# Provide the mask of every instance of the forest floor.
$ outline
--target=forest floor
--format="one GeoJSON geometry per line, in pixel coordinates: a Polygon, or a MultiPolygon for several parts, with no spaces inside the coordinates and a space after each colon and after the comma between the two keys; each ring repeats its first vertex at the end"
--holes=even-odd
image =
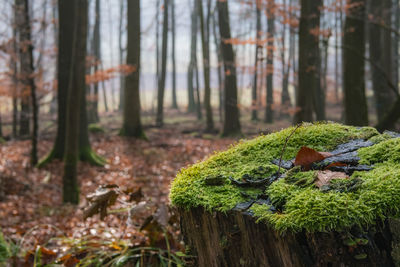
{"type": "MultiPolygon", "coordinates": [[[[26,251],[38,244],[45,244],[54,236],[64,236],[76,238],[82,238],[89,235],[118,239],[130,239],[134,245],[147,245],[146,236],[131,225],[142,225],[144,220],[155,210],[150,208],[143,213],[132,217],[133,223],[127,224],[128,212],[112,214],[102,221],[96,216],[83,221],[83,209],[89,205],[85,196],[93,192],[101,185],[116,184],[124,191],[136,192],[140,189],[143,195],[139,201],[149,202],[157,206],[169,204],[168,198],[170,183],[180,169],[203,159],[215,151],[226,149],[229,145],[237,141],[236,139],[220,138],[218,134],[203,134],[200,129],[204,127],[203,122],[197,120],[195,116],[181,113],[177,111],[168,111],[164,128],[151,127],[152,116],[145,116],[144,121],[148,141],[121,137],[117,134],[121,118],[115,114],[107,114],[102,117],[101,126],[105,129],[105,133],[91,133],[92,148],[109,162],[103,167],[97,167],[81,162],[78,168],[81,193],[80,206],[62,205],[62,182],[63,164],[59,161],[53,161],[42,169],[32,168],[29,163],[30,141],[10,141],[0,146],[0,228],[5,236],[20,243],[21,247],[26,251]]],[[[281,129],[290,124],[288,120],[282,120],[274,124],[254,123],[244,118],[242,126],[245,138],[281,129]]],[[[55,125],[44,125],[39,146],[39,153],[42,158],[50,151],[53,142],[55,125]]],[[[113,209],[123,208],[124,205],[118,202],[113,209]]],[[[174,235],[180,235],[177,226],[174,235]]]]}

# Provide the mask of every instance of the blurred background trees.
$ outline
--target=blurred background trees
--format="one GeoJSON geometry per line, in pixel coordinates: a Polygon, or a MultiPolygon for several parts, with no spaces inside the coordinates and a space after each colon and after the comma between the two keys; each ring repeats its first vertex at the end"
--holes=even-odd
{"type": "Polygon", "coordinates": [[[380,130],[399,128],[397,122],[400,116],[399,81],[399,0],[320,0],[316,1],[296,0],[172,0],[130,1],[90,0],[78,1],[88,7],[77,10],[75,1],[29,0],[15,0],[0,2],[3,15],[0,25],[0,135],[5,139],[31,139],[31,161],[34,166],[44,154],[38,153],[38,142],[49,132],[54,140],[53,150],[38,165],[42,166],[53,159],[65,160],[67,171],[76,167],[76,158],[102,167],[106,162],[91,149],[89,129],[95,129],[95,125],[107,124],[110,120],[117,121],[120,135],[143,138],[147,127],[164,127],[179,120],[193,122],[194,131],[225,136],[241,136],[250,126],[259,134],[277,126],[306,121],[332,120],[360,126],[377,125],[380,130]]]}

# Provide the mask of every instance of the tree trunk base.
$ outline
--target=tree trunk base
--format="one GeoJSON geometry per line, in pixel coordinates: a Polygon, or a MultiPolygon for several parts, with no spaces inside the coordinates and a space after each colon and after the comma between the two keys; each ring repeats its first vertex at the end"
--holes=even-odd
{"type": "Polygon", "coordinates": [[[249,212],[231,211],[225,214],[217,212],[210,213],[201,208],[197,208],[189,210],[180,209],[181,227],[190,254],[196,256],[196,266],[280,266],[353,266],[400,266],[400,219],[391,219],[378,223],[367,231],[363,232],[353,229],[345,233],[341,232],[311,233],[302,232],[295,234],[287,233],[282,235],[264,223],[256,223],[254,217],[249,212]]]}

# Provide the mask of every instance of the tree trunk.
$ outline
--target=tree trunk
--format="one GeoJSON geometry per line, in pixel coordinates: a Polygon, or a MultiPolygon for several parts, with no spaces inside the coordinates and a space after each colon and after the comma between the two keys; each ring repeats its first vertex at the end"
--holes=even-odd
{"type": "Polygon", "coordinates": [[[364,32],[365,26],[364,22],[366,5],[366,0],[349,0],[349,6],[354,5],[348,9],[344,27],[343,46],[343,83],[344,97],[345,119],[345,123],[350,125],[363,126],[368,125],[368,111],[365,90],[365,63],[364,59],[365,49],[365,36],[364,32]]]}
{"type": "Polygon", "coordinates": [[[164,0],[163,31],[162,36],[162,44],[161,67],[161,72],[158,81],[157,107],[156,124],[158,127],[162,127],[164,122],[163,116],[165,85],[166,74],[167,58],[168,36],[168,18],[169,0],[164,0]]]}
{"type": "MultiPolygon", "coordinates": [[[[63,1],[59,1],[60,19],[60,37],[65,33],[63,26],[68,24],[72,24],[72,38],[64,40],[69,44],[69,51],[63,51],[71,54],[71,62],[67,86],[68,90],[67,117],[65,143],[64,167],[63,186],[63,201],[75,204],[79,203],[79,189],[77,178],[77,164],[79,157],[79,139],[80,131],[79,127],[80,121],[80,116],[81,100],[83,100],[85,95],[84,91],[85,87],[86,51],[87,23],[87,0],[71,0],[67,2],[63,1]]],[[[60,38],[60,45],[62,43],[60,38]]]]}
{"type": "Polygon", "coordinates": [[[30,84],[29,80],[34,78],[29,76],[33,74],[29,72],[29,66],[25,65],[29,62],[28,46],[32,45],[30,40],[27,40],[26,24],[31,22],[26,22],[25,13],[25,0],[15,0],[16,15],[16,25],[18,36],[19,36],[17,45],[18,47],[19,53],[18,53],[20,65],[19,70],[19,77],[21,89],[20,92],[20,103],[19,132],[19,136],[26,137],[30,136],[30,90],[29,86],[30,84]]]}
{"type": "MultiPolygon", "coordinates": [[[[10,65],[12,73],[12,80],[13,84],[12,93],[12,133],[13,138],[16,138],[18,134],[18,100],[19,82],[18,78],[19,72],[17,61],[19,50],[18,52],[17,37],[18,33],[17,31],[17,27],[13,27],[12,31],[13,35],[12,49],[12,53],[15,55],[10,57],[10,65]]],[[[13,21],[16,25],[17,21],[16,17],[18,16],[16,8],[13,12],[13,17],[14,15],[13,21]]]]}
{"type": "MultiPolygon", "coordinates": [[[[119,33],[118,37],[119,51],[119,65],[123,65],[125,61],[124,58],[124,50],[122,42],[122,38],[124,30],[124,24],[123,26],[124,18],[123,20],[124,16],[125,4],[124,6],[125,0],[120,0],[119,23],[119,33]]],[[[125,95],[124,97],[125,86],[124,84],[125,80],[125,76],[124,74],[120,74],[120,90],[119,107],[119,111],[122,111],[124,106],[123,107],[124,103],[125,95]]]]}
{"type": "Polygon", "coordinates": [[[369,8],[369,19],[374,21],[373,23],[369,23],[368,27],[369,31],[369,52],[370,58],[373,63],[371,66],[373,90],[375,99],[375,104],[378,120],[381,121],[394,102],[395,100],[395,95],[389,85],[392,81],[393,76],[392,73],[392,60],[391,51],[392,45],[391,32],[387,30],[377,23],[384,21],[386,26],[390,28],[391,22],[391,11],[390,9],[392,0],[386,0],[382,1],[370,1],[369,8]]]}
{"type": "MultiPolygon", "coordinates": [[[[58,64],[56,61],[56,70],[54,73],[53,89],[49,112],[51,115],[56,114],[57,110],[57,93],[56,86],[57,82],[57,77],[58,69],[57,71],[58,64]]],[[[52,18],[54,21],[58,21],[58,17],[57,14],[58,12],[57,7],[57,3],[55,2],[56,3],[52,3],[52,18]]],[[[56,23],[53,24],[53,30],[54,42],[58,47],[58,24],[56,23]]]]}
{"type": "Polygon", "coordinates": [[[21,104],[21,119],[20,132],[21,136],[29,135],[30,133],[29,124],[30,126],[29,119],[30,106],[32,106],[33,131],[31,137],[32,142],[31,157],[31,161],[32,165],[36,165],[38,160],[37,155],[38,119],[38,108],[36,96],[36,85],[34,80],[33,45],[31,37],[31,30],[28,0],[17,0],[17,4],[16,7],[18,11],[19,19],[18,29],[19,35],[19,48],[21,81],[23,88],[21,104]],[[31,105],[29,104],[29,100],[31,101],[31,105]]]}
{"type": "MultiPolygon", "coordinates": [[[[291,45],[289,42],[289,53],[287,62],[286,60],[286,26],[287,22],[284,22],[282,26],[283,27],[282,34],[282,47],[281,51],[282,67],[282,84],[281,103],[280,116],[285,116],[289,113],[287,113],[290,106],[289,85],[289,78],[290,66],[291,54],[292,50],[290,46],[291,45]]],[[[290,9],[291,5],[291,1],[289,4],[289,12],[286,4],[286,0],[284,0],[283,3],[283,8],[285,13],[290,13],[288,14],[289,22],[292,18],[290,9]]]]}
{"type": "Polygon", "coordinates": [[[274,64],[274,42],[275,26],[274,28],[275,20],[273,11],[275,5],[274,0],[270,0],[267,4],[267,65],[266,88],[266,106],[264,122],[269,123],[273,123],[273,104],[274,100],[273,93],[273,86],[274,64]]]}
{"type": "Polygon", "coordinates": [[[217,22],[218,24],[218,22],[216,17],[214,13],[212,19],[213,23],[213,27],[214,43],[216,48],[217,58],[217,70],[218,84],[219,104],[219,110],[220,122],[223,122],[223,108],[224,104],[223,95],[223,86],[222,59],[222,55],[220,45],[220,41],[218,37],[217,22]]]}
{"type": "Polygon", "coordinates": [[[197,116],[198,120],[202,120],[202,107],[200,93],[199,71],[198,68],[197,54],[196,53],[195,62],[195,67],[194,71],[196,83],[195,89],[196,93],[196,106],[197,116]]]}
{"type": "Polygon", "coordinates": [[[176,84],[176,54],[175,56],[176,49],[175,45],[176,37],[175,8],[175,0],[170,0],[171,10],[171,24],[172,44],[172,56],[171,54],[172,60],[172,108],[174,109],[178,109],[177,99],[176,84]]]}
{"type": "Polygon", "coordinates": [[[204,20],[202,0],[195,0],[200,2],[198,4],[199,17],[200,21],[201,35],[203,60],[203,64],[204,86],[205,87],[204,94],[204,105],[206,113],[206,132],[213,132],[214,128],[213,116],[212,112],[211,101],[210,73],[210,66],[209,43],[209,29],[210,7],[210,1],[208,1],[207,8],[208,12],[206,21],[204,20]]]}
{"type": "Polygon", "coordinates": [[[261,37],[261,10],[262,6],[260,0],[257,0],[255,5],[256,9],[256,42],[254,70],[254,75],[252,89],[252,99],[251,110],[252,108],[251,119],[253,121],[257,121],[258,119],[258,99],[257,95],[258,83],[258,73],[259,67],[258,69],[259,61],[259,54],[262,47],[260,43],[261,37]]]}
{"type": "Polygon", "coordinates": [[[265,223],[256,223],[254,218],[248,212],[232,211],[225,213],[216,212],[212,214],[201,208],[186,210],[180,209],[182,234],[186,237],[185,243],[196,258],[195,265],[201,267],[234,266],[271,266],[292,267],[343,266],[395,266],[396,256],[392,251],[392,244],[398,244],[400,222],[396,219],[390,219],[383,222],[378,222],[376,226],[369,229],[365,234],[369,244],[361,247],[364,254],[368,256],[364,259],[357,259],[355,250],[354,252],[345,244],[343,234],[339,232],[321,232],[311,233],[301,232],[296,234],[288,233],[281,235],[265,223]]]}
{"type": "Polygon", "coordinates": [[[194,76],[195,62],[197,47],[197,42],[198,20],[198,1],[194,1],[194,5],[193,10],[191,16],[191,41],[190,56],[190,60],[188,68],[188,112],[194,112],[196,109],[195,105],[194,88],[193,79],[194,81],[194,76]]]}
{"type": "MultiPolygon", "coordinates": [[[[93,58],[93,65],[91,73],[94,74],[99,71],[101,65],[100,62],[101,62],[100,31],[101,14],[100,9],[100,0],[95,0],[95,19],[93,31],[92,44],[91,51],[93,58]]],[[[89,105],[89,114],[88,118],[90,123],[95,123],[99,122],[98,102],[99,100],[99,82],[94,82],[92,89],[93,89],[92,94],[90,98],[89,105]]]]}
{"type": "Polygon", "coordinates": [[[231,34],[229,16],[228,0],[226,1],[218,1],[217,3],[219,20],[219,26],[221,38],[221,48],[224,65],[225,79],[224,78],[225,110],[225,116],[222,135],[224,136],[241,135],[241,132],[239,118],[239,114],[237,96],[237,81],[235,61],[235,56],[233,50],[232,44],[225,41],[231,39],[231,34]]]}
{"type": "Polygon", "coordinates": [[[125,101],[124,106],[122,134],[128,136],[143,138],[145,137],[142,127],[140,115],[140,62],[140,43],[141,37],[140,28],[140,0],[127,0],[128,10],[127,18],[128,22],[128,42],[127,46],[128,50],[127,59],[127,65],[134,66],[134,71],[126,77],[125,88],[125,101]]]}
{"type": "Polygon", "coordinates": [[[322,5],[322,0],[311,1],[301,0],[301,10],[299,34],[299,71],[298,76],[299,86],[297,94],[296,108],[298,109],[294,117],[294,123],[309,122],[313,122],[313,113],[314,107],[313,103],[315,100],[316,94],[318,91],[318,86],[319,78],[318,80],[319,48],[319,35],[312,34],[312,30],[319,27],[320,21],[320,8],[322,5]]]}
{"type": "MultiPolygon", "coordinates": [[[[79,131],[78,154],[78,159],[88,162],[93,165],[102,166],[107,162],[104,159],[96,154],[91,148],[89,140],[86,95],[85,90],[77,92],[71,93],[70,90],[77,90],[76,86],[86,86],[85,78],[86,63],[86,49],[84,54],[77,49],[83,49],[80,38],[87,37],[87,18],[87,0],[72,0],[80,3],[61,1],[59,3],[59,40],[57,64],[58,76],[58,113],[57,132],[55,142],[52,151],[38,164],[39,168],[43,166],[54,159],[64,159],[68,144],[66,139],[67,127],[67,120],[69,116],[67,112],[69,97],[72,93],[74,99],[71,105],[77,110],[79,119],[78,124],[79,131]],[[82,64],[79,58],[75,58],[74,53],[78,56],[82,56],[85,62],[82,64]],[[81,64],[85,68],[82,73],[83,78],[80,78],[81,74],[76,72],[81,71],[81,64]],[[75,26],[79,22],[81,26],[75,26]],[[72,24],[70,18],[74,19],[72,24]],[[82,85],[80,79],[84,80],[82,85]],[[81,10],[81,5],[85,10],[81,10]],[[70,80],[73,79],[73,84],[70,80]],[[75,9],[79,9],[79,12],[75,9]]],[[[84,44],[85,50],[87,41],[85,38],[84,44]]]]}

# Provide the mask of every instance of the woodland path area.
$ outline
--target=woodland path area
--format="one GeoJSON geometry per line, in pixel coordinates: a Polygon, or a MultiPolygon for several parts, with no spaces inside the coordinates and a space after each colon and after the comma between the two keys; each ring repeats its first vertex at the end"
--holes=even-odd
{"type": "MultiPolygon", "coordinates": [[[[81,202],[77,209],[68,205],[62,205],[62,163],[56,161],[49,164],[44,169],[29,168],[29,161],[30,141],[10,141],[0,146],[0,175],[3,181],[0,187],[0,227],[5,235],[19,240],[24,237],[28,245],[42,244],[50,238],[61,234],[78,238],[85,235],[107,233],[119,238],[137,239],[138,244],[143,241],[143,236],[134,229],[126,226],[127,214],[123,213],[108,217],[102,223],[97,216],[87,219],[85,223],[82,218],[83,208],[88,205],[84,196],[94,191],[99,185],[110,184],[116,184],[123,189],[142,189],[144,200],[159,203],[168,203],[168,198],[170,182],[181,168],[198,161],[209,155],[214,151],[226,149],[235,139],[222,139],[217,135],[203,135],[194,129],[200,129],[189,115],[173,116],[176,121],[165,125],[162,129],[151,127],[146,127],[146,134],[149,141],[120,137],[116,128],[118,117],[114,114],[104,119],[105,133],[99,133],[91,134],[92,146],[97,153],[107,159],[108,163],[105,167],[95,167],[85,163],[80,163],[78,169],[81,186],[81,202]]],[[[51,148],[53,133],[49,132],[39,143],[39,153],[42,158],[51,148]]],[[[243,130],[250,137],[256,135],[261,131],[256,129],[259,125],[252,123],[243,130]]],[[[286,125],[280,125],[274,125],[277,129],[286,125]]],[[[113,208],[118,209],[118,203],[113,208]]]]}

